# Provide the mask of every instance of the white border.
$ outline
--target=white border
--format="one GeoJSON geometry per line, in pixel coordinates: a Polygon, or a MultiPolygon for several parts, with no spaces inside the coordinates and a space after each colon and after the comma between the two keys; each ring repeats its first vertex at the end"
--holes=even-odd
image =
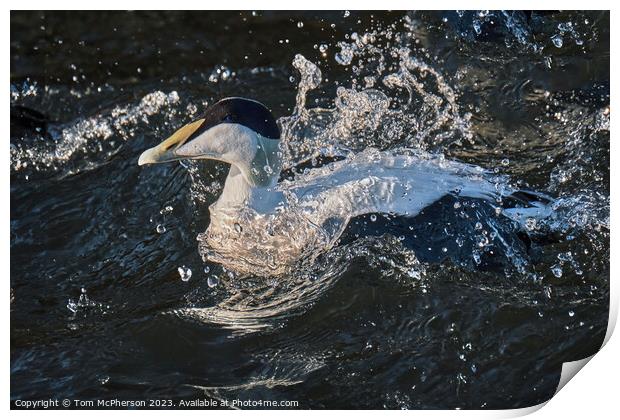
{"type": "MultiPolygon", "coordinates": [[[[607,418],[618,412],[617,382],[620,377],[619,366],[616,355],[620,353],[620,343],[617,337],[610,337],[617,318],[618,308],[617,280],[611,286],[610,319],[604,350],[595,356],[579,375],[578,379],[571,381],[553,398],[546,404],[528,409],[495,411],[417,411],[413,412],[385,411],[378,413],[372,411],[320,412],[321,416],[352,416],[362,418],[414,416],[418,418],[502,418],[518,416],[536,411],[532,418],[560,417],[564,419],[601,418],[607,418]]],[[[615,17],[615,9],[610,1],[579,1],[571,0],[542,2],[529,0],[517,2],[497,1],[435,1],[431,2],[391,1],[372,2],[365,0],[339,2],[331,0],[315,0],[310,2],[266,0],[259,2],[232,0],[217,2],[177,0],[173,2],[153,1],[145,2],[108,0],[104,3],[58,0],[51,3],[47,1],[31,1],[10,5],[17,9],[100,9],[104,7],[114,9],[168,9],[259,10],[282,9],[294,10],[317,9],[331,10],[416,9],[539,9],[611,9],[611,69],[617,69],[615,17]]],[[[208,417],[267,417],[271,419],[313,416],[318,413],[308,411],[232,412],[215,411],[161,412],[93,411],[85,415],[102,418],[112,415],[125,417],[166,418],[177,415],[203,418],[208,417]]],[[[10,260],[9,235],[10,206],[9,202],[10,172],[8,145],[5,140],[6,161],[2,173],[2,186],[5,198],[1,204],[5,222],[2,228],[5,240],[2,244],[2,265],[7,281],[10,277],[10,260]]],[[[3,313],[6,342],[2,349],[6,371],[3,382],[4,408],[8,411],[10,404],[10,367],[8,361],[10,357],[9,339],[10,325],[9,309],[3,313]]],[[[29,418],[34,415],[62,418],[84,416],[84,412],[52,411],[41,412],[11,411],[10,415],[16,418],[29,418]]],[[[612,204],[618,193],[618,183],[613,175],[619,149],[611,139],[612,148],[611,157],[612,166],[611,187],[612,204]]],[[[5,59],[9,57],[10,15],[8,9],[5,16],[3,51],[5,59]]],[[[2,118],[7,140],[9,128],[9,102],[6,98],[2,118]]],[[[617,258],[612,258],[611,279],[618,279],[617,258]]],[[[611,256],[617,255],[615,251],[619,249],[616,235],[611,236],[611,256]]],[[[612,82],[611,109],[618,110],[615,89],[612,82]]],[[[618,210],[612,206],[611,225],[616,226],[618,210]]],[[[9,286],[5,285],[5,302],[9,301],[9,286]]],[[[5,64],[5,71],[10,72],[9,65],[5,64]]],[[[3,80],[7,81],[10,77],[9,73],[3,80]]]]}

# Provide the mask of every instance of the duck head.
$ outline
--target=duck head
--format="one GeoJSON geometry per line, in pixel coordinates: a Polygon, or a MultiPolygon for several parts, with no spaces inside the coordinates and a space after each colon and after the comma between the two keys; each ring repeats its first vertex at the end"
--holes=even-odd
{"type": "Polygon", "coordinates": [[[276,182],[281,168],[279,153],[279,145],[280,131],[273,116],[266,106],[256,101],[243,98],[234,97],[223,99],[208,107],[203,118],[188,124],[178,130],[167,139],[158,145],[143,152],[138,161],[139,165],[169,162],[184,159],[210,159],[225,162],[236,167],[251,186],[267,186],[276,182]]]}

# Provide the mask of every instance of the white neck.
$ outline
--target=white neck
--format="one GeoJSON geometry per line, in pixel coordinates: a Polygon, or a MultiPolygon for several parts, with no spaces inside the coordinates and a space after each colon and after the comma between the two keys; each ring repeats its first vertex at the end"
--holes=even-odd
{"type": "Polygon", "coordinates": [[[219,198],[214,204],[214,208],[222,210],[227,209],[232,209],[247,206],[253,203],[267,205],[272,201],[270,195],[274,192],[281,169],[281,163],[278,154],[280,141],[259,136],[257,152],[251,162],[236,162],[232,163],[223,191],[219,198]]]}

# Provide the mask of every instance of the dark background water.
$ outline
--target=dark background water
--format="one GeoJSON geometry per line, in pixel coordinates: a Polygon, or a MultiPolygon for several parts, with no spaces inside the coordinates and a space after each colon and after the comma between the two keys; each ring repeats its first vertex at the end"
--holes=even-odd
{"type": "MultiPolygon", "coordinates": [[[[537,404],[551,397],[558,383],[561,363],[590,355],[600,348],[607,326],[609,275],[608,205],[609,191],[609,14],[605,12],[495,12],[489,18],[473,12],[350,12],[217,12],[11,12],[11,400],[48,398],[111,399],[188,398],[298,400],[300,408],[513,408],[537,404]],[[526,277],[471,269],[447,262],[427,265],[424,290],[392,275],[388,269],[362,256],[351,262],[316,304],[272,329],[240,336],[231,330],[170,315],[169,311],[193,305],[212,306],[224,296],[224,285],[208,289],[194,238],[208,226],[207,204],[218,194],[215,187],[201,203],[190,198],[191,177],[181,164],[141,169],[135,164],[140,153],[189,120],[190,108],[229,95],[257,98],[271,107],[278,117],[290,114],[295,104],[296,76],[290,61],[298,53],[319,64],[326,80],[308,104],[330,106],[338,85],[349,86],[356,77],[351,68],[337,65],[332,57],[344,35],[401,22],[405,14],[414,20],[418,51],[459,92],[459,105],[473,116],[474,142],[440,148],[447,156],[500,170],[530,187],[590,204],[591,219],[574,221],[561,236],[541,246],[541,256],[526,277]],[[193,269],[191,281],[182,283],[176,268],[185,265],[193,269]],[[560,278],[550,270],[559,264],[564,268],[560,278]],[[155,231],[158,223],[167,227],[164,235],[155,231]],[[561,260],[570,251],[575,263],[561,260]],[[324,57],[319,50],[321,43],[329,46],[324,57]]],[[[203,168],[221,183],[225,172],[223,167],[209,163],[203,168]]]]}

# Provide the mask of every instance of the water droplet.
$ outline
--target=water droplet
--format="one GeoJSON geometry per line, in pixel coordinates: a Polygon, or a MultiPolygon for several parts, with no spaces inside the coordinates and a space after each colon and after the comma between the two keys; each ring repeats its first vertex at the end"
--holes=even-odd
{"type": "Polygon", "coordinates": [[[481,230],[483,227],[481,223],[479,222],[477,222],[475,226],[476,231],[477,230],[481,230]]]}
{"type": "Polygon", "coordinates": [[[191,269],[185,266],[180,266],[182,267],[178,267],[178,271],[182,281],[187,282],[191,278],[192,274],[192,273],[191,269]]]}
{"type": "Polygon", "coordinates": [[[344,42],[341,42],[338,44],[341,49],[341,51],[336,54],[335,57],[336,62],[341,65],[346,66],[350,65],[354,57],[354,53],[357,45],[353,43],[349,44],[344,42]]]}
{"type": "MultiPolygon", "coordinates": [[[[412,268],[407,271],[407,275],[415,279],[420,280],[422,275],[421,272],[413,268],[412,268]]],[[[425,293],[424,289],[423,292],[425,293]]]]}
{"type": "Polygon", "coordinates": [[[325,44],[320,44],[319,49],[320,52],[322,53],[326,53],[327,49],[328,51],[328,46],[325,44]]]}
{"type": "Polygon", "coordinates": [[[562,277],[563,273],[562,267],[558,265],[554,265],[551,269],[552,272],[555,277],[560,278],[562,277]]]}
{"type": "Polygon", "coordinates": [[[160,210],[160,214],[162,214],[162,215],[171,213],[173,211],[173,207],[171,205],[167,205],[162,209],[160,210]]]}
{"type": "Polygon", "coordinates": [[[480,22],[476,21],[474,21],[473,26],[474,30],[476,33],[476,34],[480,35],[482,31],[481,28],[480,22]]]}
{"type": "Polygon", "coordinates": [[[160,224],[158,224],[156,228],[157,233],[162,234],[166,232],[166,229],[164,225],[160,224]]]}
{"type": "Polygon", "coordinates": [[[504,158],[501,162],[502,165],[504,166],[508,166],[510,162],[508,158],[504,158]]]}
{"type": "Polygon", "coordinates": [[[544,60],[545,61],[545,65],[550,69],[552,65],[552,58],[550,56],[546,56],[544,60]]]}
{"type": "Polygon", "coordinates": [[[373,222],[375,222],[377,220],[377,216],[374,214],[373,214],[370,216],[370,220],[373,222]]]}
{"type": "Polygon", "coordinates": [[[77,304],[73,299],[69,299],[66,306],[72,313],[76,313],[78,309],[78,305],[77,304]]]}
{"type": "Polygon", "coordinates": [[[532,218],[527,218],[525,222],[525,226],[528,231],[532,231],[536,229],[537,222],[536,219],[532,218]]]}
{"type": "Polygon", "coordinates": [[[349,17],[350,15],[350,11],[346,10],[345,9],[343,16],[345,18],[349,17]]]}
{"type": "Polygon", "coordinates": [[[303,22],[299,21],[297,24],[298,29],[299,28],[303,28],[304,25],[303,22]]]}
{"type": "Polygon", "coordinates": [[[573,261],[572,252],[570,251],[566,251],[568,252],[560,252],[557,256],[557,257],[559,260],[569,262],[573,261]]]}
{"type": "Polygon", "coordinates": [[[210,268],[209,266],[205,266],[203,269],[204,273],[207,274],[210,272],[210,268]]]}
{"type": "Polygon", "coordinates": [[[234,228],[237,233],[241,233],[243,229],[242,228],[240,224],[239,223],[235,223],[234,226],[234,228]]]}
{"type": "Polygon", "coordinates": [[[556,34],[551,39],[556,48],[561,48],[563,45],[563,40],[561,36],[556,34]]]}
{"type": "Polygon", "coordinates": [[[207,283],[210,288],[212,288],[216,287],[219,283],[219,278],[215,275],[209,275],[207,278],[207,283]]]}
{"type": "Polygon", "coordinates": [[[575,314],[575,312],[571,310],[568,312],[569,317],[573,317],[575,314]]]}

